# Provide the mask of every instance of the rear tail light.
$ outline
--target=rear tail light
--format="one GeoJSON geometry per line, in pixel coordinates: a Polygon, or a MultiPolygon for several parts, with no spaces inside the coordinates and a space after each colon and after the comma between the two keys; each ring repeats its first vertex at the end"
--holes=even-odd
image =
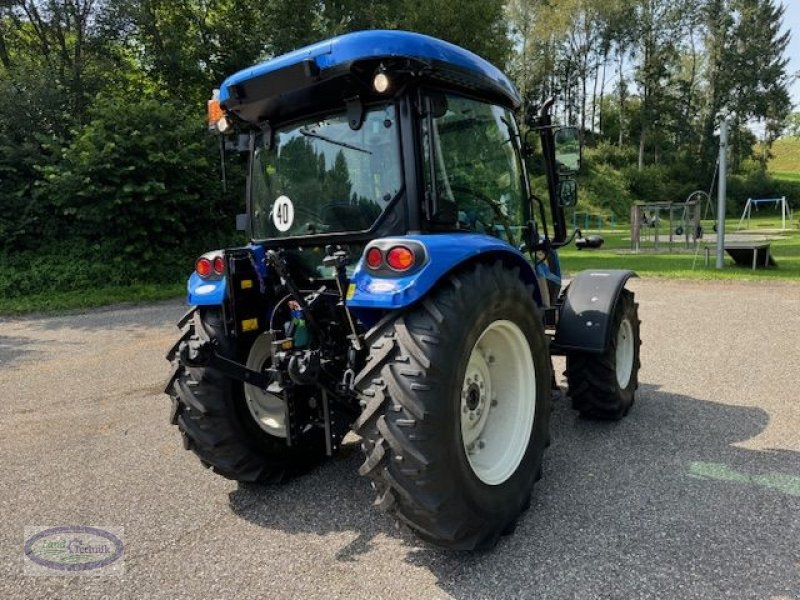
{"type": "Polygon", "coordinates": [[[201,257],[196,261],[195,269],[199,276],[205,278],[209,277],[212,273],[213,269],[212,263],[210,259],[206,257],[201,257]]]}
{"type": "Polygon", "coordinates": [[[405,271],[411,268],[415,262],[415,256],[412,250],[404,246],[397,246],[390,248],[386,255],[386,262],[391,268],[397,271],[405,271]]]}
{"type": "Polygon", "coordinates": [[[366,261],[368,266],[373,269],[377,269],[382,265],[383,261],[383,255],[380,249],[373,247],[367,252],[366,257],[366,261]]]}
{"type": "Polygon", "coordinates": [[[223,256],[212,253],[207,253],[199,258],[195,264],[195,270],[200,277],[205,278],[209,278],[223,275],[226,270],[226,263],[223,256]]]}

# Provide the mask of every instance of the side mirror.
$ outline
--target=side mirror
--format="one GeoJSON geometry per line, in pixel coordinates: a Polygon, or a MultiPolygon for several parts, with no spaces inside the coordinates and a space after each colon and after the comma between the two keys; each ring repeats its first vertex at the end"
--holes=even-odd
{"type": "Polygon", "coordinates": [[[559,181],[558,186],[557,193],[560,206],[565,207],[569,207],[574,206],[577,202],[577,182],[572,179],[563,179],[559,181]]]}
{"type": "Polygon", "coordinates": [[[236,215],[236,231],[242,231],[246,232],[249,228],[249,215],[245,213],[236,215]]]}
{"type": "Polygon", "coordinates": [[[579,172],[581,159],[580,152],[580,141],[577,128],[573,127],[565,127],[557,129],[554,133],[556,160],[559,173],[566,175],[572,175],[579,172]]]}

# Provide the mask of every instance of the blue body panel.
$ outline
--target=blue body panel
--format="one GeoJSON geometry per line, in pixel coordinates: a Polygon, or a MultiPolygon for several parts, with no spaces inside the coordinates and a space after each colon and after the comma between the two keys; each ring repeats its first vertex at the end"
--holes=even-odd
{"type": "Polygon", "coordinates": [[[196,272],[193,272],[189,279],[187,286],[188,295],[187,302],[190,305],[206,306],[213,305],[220,305],[224,302],[227,292],[227,281],[226,277],[210,280],[201,278],[196,272]]]}
{"type": "Polygon", "coordinates": [[[497,238],[481,234],[458,233],[449,234],[413,235],[387,238],[402,243],[404,239],[418,241],[426,247],[429,260],[420,270],[408,276],[386,277],[378,277],[369,272],[360,260],[351,279],[351,283],[355,288],[353,295],[347,300],[347,305],[360,318],[359,309],[372,309],[395,310],[409,305],[423,298],[443,276],[461,264],[477,256],[492,253],[501,253],[507,255],[509,259],[520,267],[520,276],[525,283],[532,283],[536,280],[534,270],[522,254],[507,243],[497,238]]]}
{"type": "Polygon", "coordinates": [[[267,277],[268,271],[265,258],[266,256],[266,251],[263,246],[256,244],[250,244],[246,247],[253,252],[254,260],[254,266],[261,283],[265,283],[267,277]]]}
{"type": "Polygon", "coordinates": [[[412,32],[387,30],[373,30],[350,33],[307,46],[238,72],[224,80],[220,88],[220,100],[223,105],[230,97],[230,87],[299,64],[308,59],[313,59],[321,71],[347,65],[356,61],[389,57],[404,57],[426,61],[438,61],[469,72],[479,77],[505,95],[512,107],[517,108],[521,102],[520,95],[508,77],[486,60],[463,48],[432,37],[412,32]]]}

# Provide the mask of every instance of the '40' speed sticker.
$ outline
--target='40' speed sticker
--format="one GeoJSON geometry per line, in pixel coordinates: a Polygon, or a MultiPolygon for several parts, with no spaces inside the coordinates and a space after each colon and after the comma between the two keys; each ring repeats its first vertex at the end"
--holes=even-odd
{"type": "Polygon", "coordinates": [[[277,230],[281,232],[287,232],[291,227],[294,220],[294,209],[292,201],[287,196],[283,195],[278,197],[273,205],[272,216],[273,223],[277,230]]]}

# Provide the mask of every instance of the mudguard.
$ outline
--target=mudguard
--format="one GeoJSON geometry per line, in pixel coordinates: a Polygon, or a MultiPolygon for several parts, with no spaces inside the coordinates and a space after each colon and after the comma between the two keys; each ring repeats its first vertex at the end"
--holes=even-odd
{"type": "Polygon", "coordinates": [[[592,270],[579,273],[571,282],[565,293],[555,338],[551,347],[554,352],[561,353],[572,351],[603,353],[610,342],[610,325],[615,305],[627,281],[633,277],[638,277],[635,272],[628,270],[592,270]]]}
{"type": "MultiPolygon", "coordinates": [[[[421,299],[447,274],[460,265],[478,257],[501,258],[506,262],[520,268],[520,278],[526,283],[536,283],[536,276],[533,268],[523,254],[504,241],[487,235],[462,233],[454,234],[434,234],[401,236],[376,240],[370,243],[389,246],[414,241],[424,246],[424,264],[407,275],[375,274],[368,271],[362,258],[356,266],[348,293],[347,305],[360,319],[364,310],[371,309],[396,310],[407,306],[421,299]]],[[[537,287],[534,292],[537,303],[541,304],[537,287]]]]}
{"type": "Polygon", "coordinates": [[[222,277],[218,279],[208,280],[202,278],[194,271],[187,282],[187,303],[190,305],[207,306],[214,305],[221,305],[224,301],[227,295],[227,277],[222,277]]]}

